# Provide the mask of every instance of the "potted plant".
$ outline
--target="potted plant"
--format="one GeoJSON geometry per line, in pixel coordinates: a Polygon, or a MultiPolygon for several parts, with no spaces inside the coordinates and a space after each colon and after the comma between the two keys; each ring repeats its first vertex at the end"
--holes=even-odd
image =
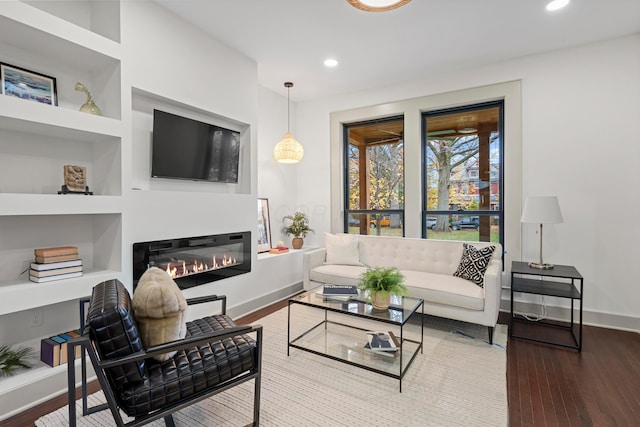
{"type": "Polygon", "coordinates": [[[282,218],[284,224],[281,230],[283,234],[289,236],[293,235],[292,246],[295,249],[300,249],[303,244],[303,238],[307,236],[310,232],[314,232],[309,226],[309,221],[307,215],[303,212],[297,211],[292,215],[288,215],[282,218]]]}
{"type": "Polygon", "coordinates": [[[404,295],[408,292],[404,282],[404,275],[395,267],[368,267],[366,271],[361,275],[358,285],[360,289],[370,291],[369,296],[373,308],[377,310],[385,310],[389,308],[391,294],[404,295]]]}
{"type": "Polygon", "coordinates": [[[24,347],[15,349],[6,345],[0,345],[0,377],[4,377],[9,376],[15,373],[15,371],[21,368],[28,369],[32,367],[31,359],[33,355],[33,350],[28,347],[24,347]]]}

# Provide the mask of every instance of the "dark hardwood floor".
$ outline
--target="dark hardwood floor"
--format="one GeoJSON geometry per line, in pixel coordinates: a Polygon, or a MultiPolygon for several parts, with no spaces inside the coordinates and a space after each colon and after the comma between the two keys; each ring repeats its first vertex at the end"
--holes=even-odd
{"type": "MultiPolygon", "coordinates": [[[[597,427],[640,426],[640,334],[601,328],[584,326],[582,352],[509,338],[507,349],[507,379],[510,427],[527,426],[593,426],[597,427]]],[[[16,427],[33,426],[36,419],[67,404],[65,395],[44,403],[0,423],[4,427],[16,427]]],[[[287,305],[286,301],[281,301],[238,320],[242,324],[251,323],[287,305]]],[[[561,331],[544,332],[547,339],[562,339],[561,331]]],[[[501,313],[499,323],[508,323],[508,313],[501,313]]],[[[536,333],[538,329],[530,329],[518,333],[536,333]]],[[[94,383],[91,389],[96,390],[98,386],[94,383]]]]}

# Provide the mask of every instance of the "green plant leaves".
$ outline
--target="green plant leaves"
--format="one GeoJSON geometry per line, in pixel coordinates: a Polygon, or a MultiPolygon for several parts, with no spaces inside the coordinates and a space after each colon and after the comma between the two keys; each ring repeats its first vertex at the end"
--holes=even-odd
{"type": "Polygon", "coordinates": [[[395,267],[368,267],[366,271],[360,276],[359,288],[365,290],[369,290],[373,292],[379,291],[390,292],[397,295],[404,295],[407,293],[407,289],[404,283],[404,275],[395,267]]]}

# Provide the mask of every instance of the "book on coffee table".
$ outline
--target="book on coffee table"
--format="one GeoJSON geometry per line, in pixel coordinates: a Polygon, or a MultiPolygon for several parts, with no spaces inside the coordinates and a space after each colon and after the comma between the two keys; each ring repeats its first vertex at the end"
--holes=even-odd
{"type": "Polygon", "coordinates": [[[347,295],[358,296],[358,290],[355,285],[338,285],[326,284],[323,286],[322,295],[347,295]]]}
{"type": "Polygon", "coordinates": [[[358,290],[356,286],[352,285],[336,285],[326,284],[320,292],[316,292],[316,295],[324,298],[344,301],[348,301],[352,297],[358,296],[358,290]]]}
{"type": "Polygon", "coordinates": [[[385,356],[393,357],[396,355],[399,348],[399,344],[397,339],[391,330],[387,332],[375,331],[366,332],[368,342],[363,346],[364,350],[379,354],[385,356]]]}

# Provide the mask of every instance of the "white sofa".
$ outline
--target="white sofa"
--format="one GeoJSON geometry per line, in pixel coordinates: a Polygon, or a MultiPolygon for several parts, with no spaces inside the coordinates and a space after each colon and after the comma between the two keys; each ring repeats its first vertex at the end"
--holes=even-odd
{"type": "Polygon", "coordinates": [[[397,267],[405,276],[405,282],[410,296],[424,299],[424,310],[427,314],[488,326],[489,342],[492,342],[494,328],[497,322],[501,292],[502,263],[501,259],[503,251],[500,244],[485,242],[469,242],[422,239],[339,234],[333,235],[325,233],[326,247],[305,252],[303,258],[303,284],[305,289],[312,289],[324,283],[354,285],[367,267],[397,267]],[[464,242],[479,249],[491,246],[496,246],[482,279],[482,287],[473,282],[454,275],[461,261],[464,242]]]}

